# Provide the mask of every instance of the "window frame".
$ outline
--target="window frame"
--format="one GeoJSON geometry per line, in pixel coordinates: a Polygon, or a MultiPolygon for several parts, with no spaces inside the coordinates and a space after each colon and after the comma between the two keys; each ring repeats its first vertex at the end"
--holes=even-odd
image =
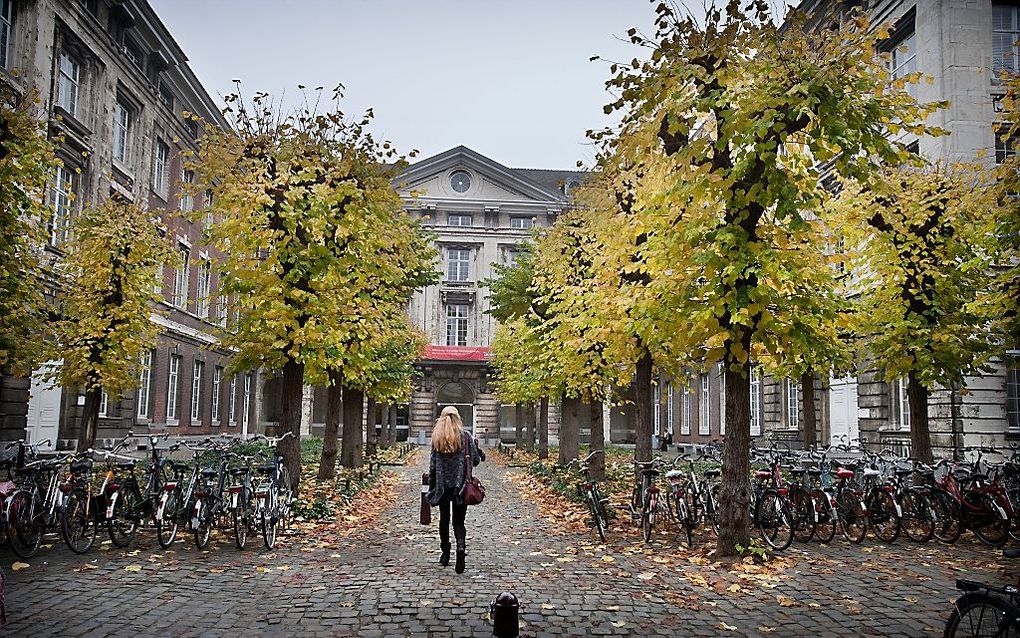
{"type": "Polygon", "coordinates": [[[446,345],[463,347],[467,346],[469,332],[470,308],[468,304],[446,304],[446,345]]]}
{"type": "Polygon", "coordinates": [[[151,394],[152,369],[153,365],[153,352],[151,349],[145,351],[142,356],[139,369],[139,384],[136,399],[137,404],[135,412],[137,418],[147,420],[150,418],[149,405],[151,394]]]}
{"type": "Polygon", "coordinates": [[[469,227],[473,226],[473,215],[465,213],[449,213],[447,217],[447,225],[453,227],[469,227]],[[467,223],[462,223],[466,220],[467,223]]]}
{"type": "Polygon", "coordinates": [[[166,415],[167,422],[176,424],[179,420],[179,403],[180,399],[179,384],[179,375],[182,356],[175,354],[170,354],[168,366],[166,415]]]}
{"type": "Polygon", "coordinates": [[[711,412],[710,379],[708,372],[701,375],[701,386],[699,400],[699,421],[698,434],[702,436],[711,436],[711,422],[710,424],[711,412]]]}
{"type": "Polygon", "coordinates": [[[786,425],[788,429],[792,430],[799,429],[800,423],[800,391],[799,384],[794,379],[784,379],[785,388],[784,397],[785,401],[786,425]]]}
{"type": "Polygon", "coordinates": [[[194,197],[189,188],[194,182],[195,175],[193,170],[189,169],[182,169],[180,183],[180,192],[178,206],[179,211],[185,213],[191,213],[194,209],[194,197]]]}
{"type": "Polygon", "coordinates": [[[178,249],[178,262],[175,266],[174,277],[174,284],[172,300],[172,305],[182,310],[186,310],[189,298],[190,278],[190,257],[191,249],[187,246],[183,244],[179,244],[178,249]]]}
{"type": "Polygon", "coordinates": [[[243,431],[247,431],[250,421],[250,404],[251,396],[252,374],[250,373],[245,373],[244,380],[242,407],[242,418],[241,423],[243,431]]]}
{"type": "Polygon", "coordinates": [[[131,130],[134,117],[134,109],[118,96],[115,105],[114,121],[113,156],[113,160],[120,163],[125,164],[129,163],[130,157],[131,130]]]}
{"type": "Polygon", "coordinates": [[[1020,48],[1017,43],[1020,38],[1020,6],[1010,2],[992,2],[991,63],[991,75],[993,84],[999,84],[999,75],[1002,71],[1013,72],[1020,71],[1020,48]],[[1008,47],[1010,51],[1011,64],[999,64],[1004,58],[996,56],[996,39],[1001,36],[1009,43],[1008,47]],[[996,28],[996,10],[1005,10],[1011,12],[1010,29],[996,28]]]}
{"type": "Polygon", "coordinates": [[[57,104],[68,114],[78,120],[78,105],[80,100],[81,86],[81,62],[66,51],[62,50],[58,56],[57,65],[57,90],[57,104]],[[65,68],[65,60],[70,68],[65,68]]]}
{"type": "Polygon", "coordinates": [[[471,272],[472,248],[449,247],[446,249],[447,255],[447,266],[446,271],[447,281],[462,283],[471,281],[471,272]]]}
{"type": "Polygon", "coordinates": [[[895,430],[900,431],[909,432],[911,427],[911,419],[908,390],[909,383],[907,378],[901,377],[889,384],[891,393],[892,408],[891,413],[893,426],[895,430]]]}
{"type": "Polygon", "coordinates": [[[752,365],[749,379],[750,389],[750,432],[751,436],[760,436],[762,432],[761,428],[762,424],[762,416],[761,412],[762,404],[761,396],[762,388],[762,378],[756,367],[752,365]]]}
{"type": "Polygon", "coordinates": [[[1012,351],[1007,354],[1005,361],[1005,390],[1006,402],[1005,409],[1007,421],[1007,432],[1013,434],[1020,434],[1020,351],[1012,351]]]}
{"type": "Polygon", "coordinates": [[[675,414],[674,403],[674,390],[672,382],[667,382],[666,386],[667,392],[667,413],[666,417],[667,423],[667,432],[672,435],[674,434],[674,418],[675,414]]]}
{"type": "Polygon", "coordinates": [[[63,163],[59,163],[54,169],[53,181],[51,185],[50,206],[52,210],[49,226],[49,242],[51,246],[58,247],[67,241],[70,231],[70,222],[74,215],[74,204],[76,200],[77,173],[71,170],[63,163]],[[62,175],[67,180],[61,180],[62,175]]]}
{"type": "Polygon", "coordinates": [[[191,425],[199,425],[203,420],[201,417],[201,409],[202,391],[204,384],[204,379],[205,365],[204,361],[196,359],[193,363],[193,373],[191,391],[192,391],[189,417],[191,425]]]}
{"type": "Polygon", "coordinates": [[[101,391],[100,405],[98,415],[99,417],[108,418],[109,416],[109,394],[105,391],[101,391]]]}
{"type": "Polygon", "coordinates": [[[203,319],[209,319],[211,307],[212,264],[210,259],[206,257],[201,257],[199,269],[196,295],[196,314],[203,319]]]}
{"type": "Polygon", "coordinates": [[[157,138],[155,145],[153,159],[153,169],[152,190],[159,195],[165,200],[168,194],[169,171],[171,158],[170,145],[161,139],[157,138]]]}
{"type": "Polygon", "coordinates": [[[212,424],[216,427],[220,422],[220,394],[222,389],[221,385],[223,370],[223,366],[214,366],[211,390],[211,414],[212,424]]]}
{"type": "Polygon", "coordinates": [[[11,53],[13,46],[14,0],[0,0],[0,67],[5,69],[10,68],[13,57],[11,53]]]}
{"type": "Polygon", "coordinates": [[[230,390],[230,394],[228,400],[228,426],[237,426],[236,417],[237,379],[237,373],[231,375],[230,390]]]}
{"type": "Polygon", "coordinates": [[[691,426],[692,418],[691,403],[692,392],[690,388],[685,387],[682,394],[681,411],[681,423],[680,434],[688,436],[691,434],[691,426]]]}
{"type": "Polygon", "coordinates": [[[534,217],[526,216],[510,216],[510,228],[513,230],[531,230],[535,225],[534,217]]]}

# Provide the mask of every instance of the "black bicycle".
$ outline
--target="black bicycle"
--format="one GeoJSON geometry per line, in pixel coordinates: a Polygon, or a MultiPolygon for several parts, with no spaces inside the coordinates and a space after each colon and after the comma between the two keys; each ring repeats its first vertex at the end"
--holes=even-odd
{"type": "MultiPolygon", "coordinates": [[[[961,579],[956,582],[957,588],[965,592],[954,604],[954,609],[947,622],[943,638],[1015,638],[1020,635],[1020,589],[1014,586],[997,586],[961,579]]],[[[1020,558],[1020,549],[1004,550],[1003,555],[1008,558],[1020,558]]]]}
{"type": "Polygon", "coordinates": [[[608,499],[603,496],[599,484],[591,476],[590,462],[596,455],[604,453],[600,450],[595,450],[585,458],[572,461],[567,466],[578,465],[582,480],[577,487],[580,496],[588,506],[591,517],[592,525],[597,531],[601,541],[605,542],[608,523],[607,507],[608,499]]]}

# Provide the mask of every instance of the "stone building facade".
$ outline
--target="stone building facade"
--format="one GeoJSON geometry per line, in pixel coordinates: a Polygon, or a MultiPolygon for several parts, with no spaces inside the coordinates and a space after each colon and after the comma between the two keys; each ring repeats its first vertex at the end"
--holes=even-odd
{"type": "MultiPolygon", "coordinates": [[[[987,0],[882,0],[867,2],[835,2],[831,0],[805,0],[800,8],[819,17],[820,22],[837,13],[863,7],[875,26],[891,24],[891,35],[881,49],[890,56],[890,69],[897,77],[918,71],[932,78],[931,84],[923,81],[911,89],[919,101],[950,100],[950,106],[934,115],[931,123],[950,131],[948,136],[910,140],[921,155],[935,162],[975,161],[996,162],[1013,152],[995,137],[996,102],[1002,93],[995,76],[1000,69],[1020,70],[1020,55],[1016,43],[1020,36],[1020,4],[987,0]]],[[[971,375],[961,388],[940,388],[929,399],[929,417],[935,455],[952,456],[971,446],[1001,446],[1020,439],[1020,343],[1014,343],[1006,361],[995,361],[992,373],[971,375]]],[[[815,380],[818,443],[827,443],[845,437],[877,449],[888,447],[909,453],[910,421],[905,380],[885,383],[880,372],[862,361],[857,374],[841,378],[826,375],[815,380]]],[[[798,399],[802,389],[796,381],[765,378],[752,381],[752,433],[772,433],[772,437],[803,445],[803,419],[798,399]]],[[[718,370],[709,378],[707,394],[703,393],[703,377],[693,384],[691,428],[704,428],[700,405],[707,403],[721,413],[718,370]]],[[[703,442],[705,437],[691,433],[680,418],[675,423],[684,433],[676,438],[685,442],[703,442]]],[[[709,415],[711,436],[724,436],[724,425],[709,415]]],[[[679,402],[673,408],[688,413],[679,402]]]]}
{"type": "MultiPolygon", "coordinates": [[[[216,296],[217,277],[210,260],[216,255],[203,244],[203,223],[185,221],[176,213],[202,209],[204,197],[184,193],[181,183],[195,179],[183,166],[182,153],[195,148],[204,126],[186,117],[185,113],[197,114],[209,125],[227,127],[218,107],[189,68],[186,56],[146,0],[0,0],[0,81],[20,93],[37,92],[51,138],[56,141],[63,166],[56,169],[48,195],[52,213],[47,255],[59,261],[70,220],[86,205],[115,195],[162,212],[179,262],[163,271],[162,300],[151,316],[163,331],[139,366],[139,390],[103,398],[98,438],[111,439],[129,430],[169,430],[185,434],[239,431],[254,426],[258,385],[255,373],[230,378],[225,370],[230,354],[215,347],[215,332],[225,326],[230,314],[230,300],[216,296]]],[[[75,388],[47,387],[35,373],[30,379],[3,374],[0,387],[0,437],[7,439],[51,440],[55,446],[74,445],[84,396],[75,388]]]]}

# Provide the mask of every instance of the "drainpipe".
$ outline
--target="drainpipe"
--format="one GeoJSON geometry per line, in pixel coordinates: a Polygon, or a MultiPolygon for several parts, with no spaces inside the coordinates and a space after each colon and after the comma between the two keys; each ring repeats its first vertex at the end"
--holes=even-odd
{"type": "Polygon", "coordinates": [[[960,439],[961,430],[960,425],[960,414],[958,400],[958,385],[956,381],[950,383],[951,424],[951,428],[953,451],[953,461],[962,461],[960,439]]]}

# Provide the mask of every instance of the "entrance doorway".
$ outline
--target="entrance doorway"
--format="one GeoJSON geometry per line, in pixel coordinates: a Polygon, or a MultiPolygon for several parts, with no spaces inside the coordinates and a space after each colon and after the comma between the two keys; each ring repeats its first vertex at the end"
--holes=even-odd
{"type": "Polygon", "coordinates": [[[830,400],[830,431],[832,444],[850,441],[859,437],[858,392],[858,384],[855,376],[847,376],[838,379],[834,378],[830,380],[829,396],[830,400]]]}
{"type": "Polygon", "coordinates": [[[436,403],[436,415],[437,419],[444,408],[448,406],[456,407],[462,419],[464,428],[473,433],[473,402],[474,398],[473,393],[467,384],[460,382],[451,382],[441,387],[437,394],[436,403]]]}
{"type": "Polygon", "coordinates": [[[47,440],[51,443],[41,448],[50,450],[55,449],[59,433],[59,422],[62,392],[62,388],[58,385],[47,382],[43,376],[54,371],[63,364],[61,360],[56,360],[45,363],[32,374],[29,399],[26,432],[27,442],[35,443],[47,440]]]}

